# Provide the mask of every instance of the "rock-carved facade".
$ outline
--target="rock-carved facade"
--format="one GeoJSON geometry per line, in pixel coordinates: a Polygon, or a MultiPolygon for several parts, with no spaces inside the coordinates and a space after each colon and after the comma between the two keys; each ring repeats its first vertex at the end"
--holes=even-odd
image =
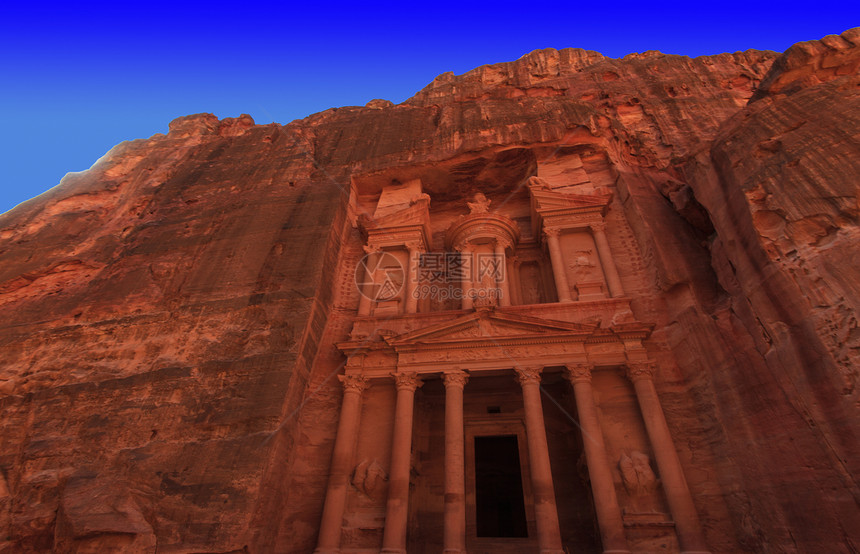
{"type": "Polygon", "coordinates": [[[53,190],[0,216],[0,554],[27,552],[253,553],[484,552],[856,552],[860,543],[860,384],[858,186],[860,170],[860,29],[793,46],[783,54],[755,50],[695,58],[647,52],[614,59],[580,49],[534,51],[518,60],[439,77],[407,101],[327,110],[283,126],[202,114],[176,119],[167,134],[120,144],[86,172],[70,174],[53,190]]]}
{"type": "Polygon", "coordinates": [[[489,197],[479,190],[463,194],[438,210],[419,179],[383,184],[376,195],[354,186],[353,220],[361,232],[363,257],[354,274],[360,295],[348,339],[336,345],[345,358],[343,398],[316,553],[380,550],[384,553],[526,551],[560,554],[566,549],[599,548],[605,552],[664,551],[707,552],[701,526],[652,378],[659,369],[648,355],[652,324],[634,318],[607,231],[606,213],[613,208],[611,187],[569,187],[534,175],[519,185],[489,197]],[[386,494],[371,498],[363,483],[349,487],[351,475],[367,475],[367,459],[388,461],[386,494]],[[608,423],[599,403],[614,388],[629,389],[624,408],[633,421],[608,423]],[[549,441],[545,414],[569,444],[563,450],[549,441]],[[508,475],[514,493],[499,493],[501,473],[508,475]],[[489,445],[509,443],[508,457],[489,445]],[[486,457],[496,457],[496,466],[486,468],[486,457]]]}

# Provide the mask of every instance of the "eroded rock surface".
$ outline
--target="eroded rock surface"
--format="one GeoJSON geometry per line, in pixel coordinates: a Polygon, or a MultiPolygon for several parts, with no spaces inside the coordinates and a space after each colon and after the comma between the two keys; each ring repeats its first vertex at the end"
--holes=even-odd
{"type": "MultiPolygon", "coordinates": [[[[514,62],[482,67],[461,76],[442,75],[402,105],[375,99],[365,107],[334,108],[284,126],[254,124],[248,116],[223,120],[204,114],[177,119],[166,134],[118,145],[88,172],[68,175],[61,185],[0,217],[0,552],[311,552],[315,545],[341,396],[334,374],[345,360],[333,345],[347,338],[358,302],[351,271],[361,254],[353,211],[356,191],[378,191],[393,179],[420,178],[433,203],[451,206],[479,190],[491,195],[526,184],[537,173],[614,197],[606,228],[612,250],[636,253],[618,258],[618,271],[636,319],[654,324],[650,349],[662,367],[656,385],[710,548],[716,552],[851,552],[860,548],[858,370],[860,282],[857,176],[860,172],[860,39],[854,30],[776,52],[751,51],[692,59],[649,52],[616,60],[578,49],[536,51],[514,62]]],[[[385,475],[387,460],[373,460],[375,475],[385,475]]],[[[365,496],[385,495],[367,478],[365,496]]]]}

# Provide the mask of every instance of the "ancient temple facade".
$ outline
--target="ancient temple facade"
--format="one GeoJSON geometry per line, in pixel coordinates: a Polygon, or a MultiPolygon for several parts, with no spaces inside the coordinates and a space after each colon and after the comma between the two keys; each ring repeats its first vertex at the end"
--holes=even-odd
{"type": "Polygon", "coordinates": [[[554,154],[519,181],[495,188],[466,183],[459,191],[435,191],[417,176],[354,179],[350,199],[352,258],[343,267],[342,283],[354,281],[354,311],[344,319],[348,338],[335,344],[344,363],[336,370],[343,392],[316,552],[453,553],[516,552],[707,552],[702,527],[654,382],[670,353],[651,333],[647,304],[636,305],[634,291],[644,283],[643,264],[612,181],[612,170],[580,155],[554,154]]]}
{"type": "Polygon", "coordinates": [[[856,176],[860,173],[860,30],[792,46],[785,54],[757,50],[692,58],[649,51],[615,60],[583,49],[538,50],[513,61],[440,76],[409,100],[332,109],[283,125],[201,114],[175,119],[166,134],[121,143],[86,172],[69,174],[58,187],[0,216],[0,552],[255,553],[569,553],[790,552],[851,554],[860,550],[860,322],[860,208],[856,176]]]}

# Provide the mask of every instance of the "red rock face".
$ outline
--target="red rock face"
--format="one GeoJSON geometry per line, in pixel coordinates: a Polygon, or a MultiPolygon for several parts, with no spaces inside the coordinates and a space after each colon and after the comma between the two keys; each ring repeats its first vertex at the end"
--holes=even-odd
{"type": "MultiPolygon", "coordinates": [[[[220,121],[208,114],[174,120],[167,135],[120,144],[88,172],[68,176],[60,186],[0,217],[0,552],[311,552],[316,544],[342,393],[334,375],[346,360],[335,344],[349,339],[359,301],[351,273],[362,253],[356,209],[393,180],[420,179],[441,221],[454,216],[463,200],[479,190],[494,199],[540,172],[612,193],[606,232],[633,317],[654,326],[647,350],[661,368],[654,382],[711,551],[765,551],[850,552],[860,543],[857,381],[858,353],[858,130],[860,126],[860,38],[856,30],[793,47],[784,54],[754,51],[692,59],[649,52],[616,60],[581,50],[539,50],[510,63],[481,67],[462,76],[442,75],[401,106],[375,100],[366,107],[335,108],[286,125],[256,126],[248,116],[220,121]]],[[[355,548],[377,539],[355,526],[344,537],[355,548]]],[[[365,479],[362,510],[385,492],[365,479]]],[[[432,406],[442,389],[427,385],[418,406],[432,406]]],[[[564,433],[563,420],[549,419],[550,445],[564,433]]],[[[378,390],[375,404],[388,411],[394,398],[378,390]]],[[[427,441],[435,440],[431,423],[424,422],[427,441]]],[[[535,300],[553,293],[534,289],[535,300]]]]}

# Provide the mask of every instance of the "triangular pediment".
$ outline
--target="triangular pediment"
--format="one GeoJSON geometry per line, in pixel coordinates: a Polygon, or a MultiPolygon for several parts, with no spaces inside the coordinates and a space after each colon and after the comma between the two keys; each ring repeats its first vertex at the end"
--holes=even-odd
{"type": "Polygon", "coordinates": [[[596,325],[572,323],[519,315],[476,312],[447,322],[416,330],[388,339],[388,343],[396,347],[400,346],[462,342],[491,339],[495,340],[516,339],[556,336],[589,336],[597,329],[596,325]]]}

